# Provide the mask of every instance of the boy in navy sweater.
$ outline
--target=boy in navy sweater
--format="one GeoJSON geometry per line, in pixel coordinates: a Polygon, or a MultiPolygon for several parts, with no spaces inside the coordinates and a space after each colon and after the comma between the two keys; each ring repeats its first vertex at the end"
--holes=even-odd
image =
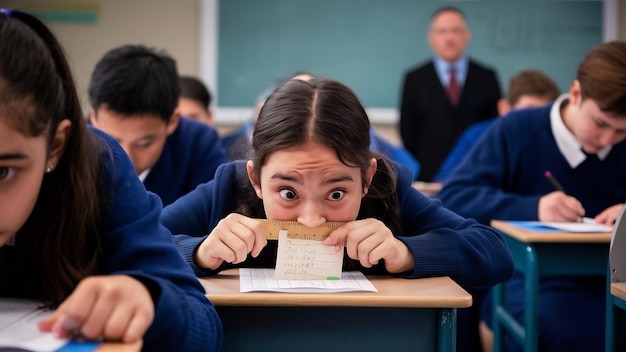
{"type": "MultiPolygon", "coordinates": [[[[463,216],[474,218],[487,225],[492,219],[548,221],[557,222],[577,221],[581,216],[594,217],[596,222],[612,225],[626,199],[626,84],[626,42],[609,42],[601,45],[589,52],[579,67],[568,94],[562,96],[549,106],[512,112],[507,118],[496,121],[458,167],[453,172],[438,196],[445,206],[463,216]],[[568,193],[554,189],[545,176],[546,171],[550,171],[568,193]]],[[[604,349],[604,320],[606,284],[604,276],[596,278],[551,277],[541,281],[539,289],[539,351],[599,351],[604,349]]],[[[518,274],[507,283],[507,304],[519,322],[523,318],[524,275],[518,274]]],[[[491,305],[485,302],[482,329],[489,342],[491,305]]],[[[521,348],[510,340],[505,338],[506,351],[515,351],[521,348]]]]}
{"type": "Polygon", "coordinates": [[[115,138],[122,146],[132,161],[137,174],[147,189],[159,195],[164,205],[168,205],[200,184],[211,180],[218,166],[230,160],[220,144],[217,131],[207,125],[181,117],[176,108],[180,93],[176,63],[173,59],[164,53],[139,45],[124,45],[107,52],[96,65],[89,86],[89,97],[91,105],[89,112],[90,122],[95,126],[115,138]]]}

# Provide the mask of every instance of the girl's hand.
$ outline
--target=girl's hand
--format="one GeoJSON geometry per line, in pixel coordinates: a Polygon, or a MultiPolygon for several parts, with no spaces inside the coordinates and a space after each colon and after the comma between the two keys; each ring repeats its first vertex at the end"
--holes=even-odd
{"type": "Polygon", "coordinates": [[[377,264],[383,258],[386,270],[390,273],[399,273],[413,270],[414,264],[414,258],[406,245],[394,237],[390,229],[377,219],[369,218],[368,219],[358,220],[350,222],[342,226],[335,230],[324,240],[324,244],[331,245],[345,241],[348,256],[353,259],[358,260],[363,267],[368,268],[377,264]]]}
{"type": "Polygon", "coordinates": [[[196,252],[195,257],[195,262],[199,267],[211,270],[217,269],[224,261],[235,264],[243,262],[249,253],[254,257],[258,256],[261,251],[267,244],[267,240],[264,234],[262,222],[236,213],[231,213],[219,222],[206,239],[201,243],[196,252]]]}
{"type": "Polygon", "coordinates": [[[126,343],[133,343],[141,339],[153,321],[154,315],[154,303],[148,290],[141,282],[127,275],[111,275],[107,276],[94,276],[83,279],[72,293],[59,307],[54,314],[38,323],[41,331],[51,332],[56,336],[62,338],[69,338],[77,336],[92,340],[103,338],[107,340],[120,340],[126,343]]]}

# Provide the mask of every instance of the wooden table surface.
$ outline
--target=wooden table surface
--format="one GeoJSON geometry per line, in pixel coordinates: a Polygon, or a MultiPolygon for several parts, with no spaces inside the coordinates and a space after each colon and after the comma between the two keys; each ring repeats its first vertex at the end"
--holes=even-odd
{"type": "Polygon", "coordinates": [[[368,278],[379,292],[308,293],[254,292],[240,292],[238,269],[228,269],[215,276],[199,279],[207,292],[207,296],[215,305],[234,306],[317,306],[372,307],[410,307],[463,308],[471,306],[473,297],[448,277],[441,277],[418,279],[406,279],[387,276],[369,276],[368,278]]]}
{"type": "Polygon", "coordinates": [[[492,220],[491,225],[493,228],[506,233],[512,237],[517,239],[520,241],[529,243],[540,242],[558,242],[577,243],[581,242],[594,243],[610,243],[612,236],[612,232],[575,233],[571,232],[551,232],[533,231],[516,226],[507,221],[496,220],[492,220]]]}

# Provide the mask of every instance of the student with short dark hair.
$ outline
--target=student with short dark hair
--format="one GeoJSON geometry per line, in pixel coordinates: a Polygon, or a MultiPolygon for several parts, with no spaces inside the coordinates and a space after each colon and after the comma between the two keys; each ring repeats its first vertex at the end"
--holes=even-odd
{"type": "Polygon", "coordinates": [[[181,118],[177,108],[180,91],[175,60],[164,53],[141,45],[125,45],[113,49],[106,53],[96,65],[89,86],[89,95],[91,106],[89,113],[91,123],[117,140],[129,156],[134,165],[137,174],[147,189],[159,195],[164,205],[170,204],[179,197],[194,189],[197,185],[211,180],[218,166],[230,160],[221,146],[217,131],[210,126],[185,118],[181,118]]]}
{"type": "MultiPolygon", "coordinates": [[[[560,96],[554,103],[544,107],[527,109],[511,112],[505,119],[498,119],[450,176],[438,196],[445,206],[463,216],[474,218],[487,225],[493,219],[559,222],[576,221],[583,216],[595,218],[596,222],[612,226],[626,198],[626,57],[626,42],[615,41],[602,44],[591,50],[580,64],[568,94],[560,96]],[[567,193],[555,189],[545,176],[547,170],[560,182],[567,193]]],[[[595,351],[604,349],[604,322],[606,277],[551,278],[542,280],[539,287],[539,351],[595,351]]],[[[523,319],[524,275],[517,274],[507,285],[506,305],[520,323],[523,319]]],[[[484,304],[482,317],[486,323],[483,330],[488,333],[491,320],[491,304],[484,304]]],[[[511,339],[505,338],[506,351],[515,351],[520,348],[511,339]]]]}
{"type": "Polygon", "coordinates": [[[197,78],[190,76],[179,76],[180,95],[178,103],[178,108],[181,116],[182,116],[213,126],[213,115],[210,109],[210,105],[212,98],[208,88],[197,78]]]}
{"type": "Polygon", "coordinates": [[[159,223],[161,207],[158,197],[146,191],[138,180],[127,156],[117,143],[105,134],[86,126],[73,79],[60,44],[42,22],[22,12],[0,8],[0,268],[0,297],[24,298],[38,301],[57,312],[40,322],[39,328],[61,337],[74,337],[92,340],[119,340],[129,343],[141,342],[145,350],[218,351],[222,344],[222,327],[215,309],[205,296],[204,290],[176,250],[169,231],[159,223]]]}
{"type": "Polygon", "coordinates": [[[485,287],[507,279],[513,273],[512,260],[500,234],[495,230],[459,216],[440,206],[439,202],[422,194],[411,186],[412,176],[410,170],[370,150],[370,125],[368,116],[355,93],[340,82],[326,79],[299,80],[293,79],[283,84],[269,97],[262,108],[254,128],[252,144],[254,156],[253,160],[233,162],[220,167],[214,180],[202,185],[164,209],[161,220],[175,235],[179,250],[198,276],[212,275],[227,267],[273,267],[276,260],[276,242],[267,243],[260,219],[295,220],[309,227],[315,227],[325,222],[340,221],[349,222],[331,233],[324,243],[329,246],[346,241],[344,270],[361,270],[368,273],[384,273],[411,278],[449,276],[465,287],[485,287]]]}

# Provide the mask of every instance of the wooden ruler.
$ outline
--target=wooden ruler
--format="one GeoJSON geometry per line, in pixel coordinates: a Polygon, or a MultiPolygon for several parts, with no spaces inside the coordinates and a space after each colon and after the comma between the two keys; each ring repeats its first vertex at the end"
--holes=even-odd
{"type": "Polygon", "coordinates": [[[285,221],[261,219],[263,225],[266,238],[272,240],[277,240],[279,237],[279,232],[285,229],[288,233],[287,237],[295,239],[314,240],[322,241],[334,230],[347,222],[326,222],[319,226],[314,228],[310,228],[296,221],[285,221]]]}

